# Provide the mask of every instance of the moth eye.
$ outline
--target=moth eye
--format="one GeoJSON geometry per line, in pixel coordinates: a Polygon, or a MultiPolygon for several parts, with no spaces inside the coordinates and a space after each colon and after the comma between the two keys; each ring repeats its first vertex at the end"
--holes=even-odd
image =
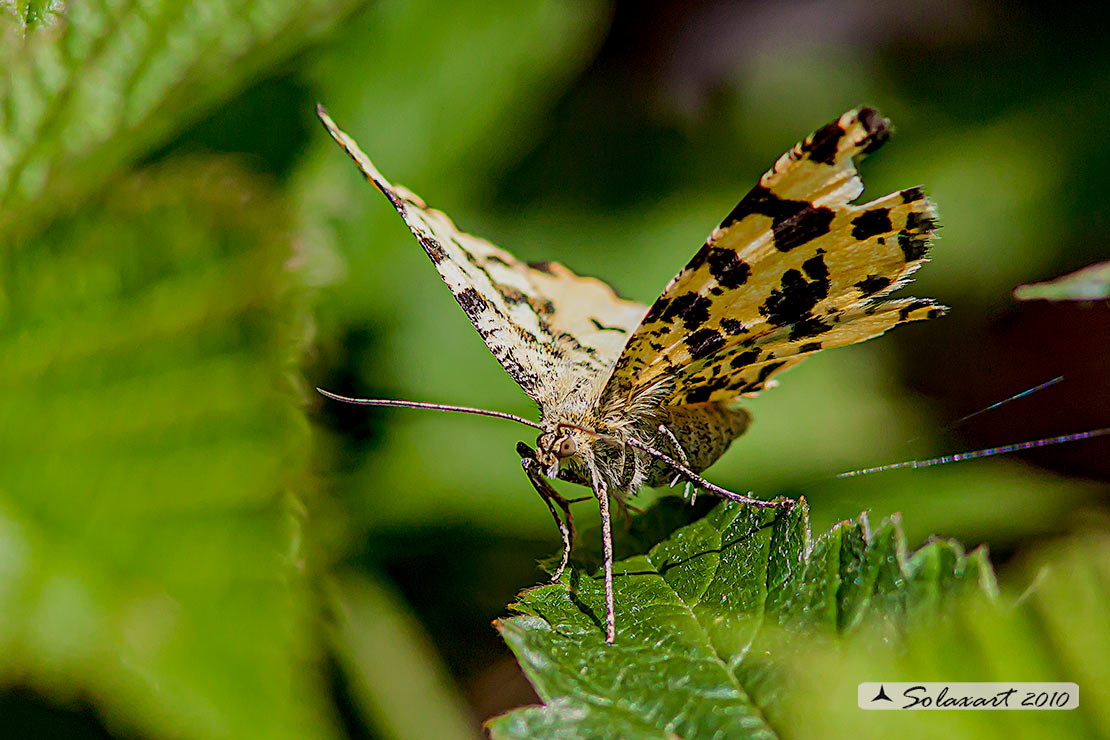
{"type": "Polygon", "coordinates": [[[559,444],[556,453],[559,458],[566,458],[575,454],[576,450],[576,444],[572,438],[566,436],[559,444]]]}

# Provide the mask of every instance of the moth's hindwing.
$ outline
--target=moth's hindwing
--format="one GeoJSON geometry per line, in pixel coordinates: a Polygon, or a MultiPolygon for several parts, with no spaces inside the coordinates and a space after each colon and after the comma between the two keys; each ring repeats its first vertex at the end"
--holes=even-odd
{"type": "Polygon", "coordinates": [[[781,157],[711,234],[687,266],[672,279],[625,347],[605,391],[628,396],[668,375],[676,378],[670,405],[725,400],[761,390],[774,375],[820,349],[845,345],[876,337],[899,323],[938,316],[945,309],[929,300],[883,300],[922,265],[935,224],[935,209],[919,187],[902,190],[861,205],[851,204],[864,190],[852,159],[877,149],[889,136],[889,123],[870,107],[849,112],[822,128],[781,157]]]}

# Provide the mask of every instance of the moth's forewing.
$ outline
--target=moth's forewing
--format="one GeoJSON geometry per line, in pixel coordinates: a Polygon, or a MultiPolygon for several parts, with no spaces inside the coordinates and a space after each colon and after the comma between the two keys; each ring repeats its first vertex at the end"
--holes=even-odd
{"type": "Polygon", "coordinates": [[[444,213],[430,208],[415,194],[386,180],[352,138],[340,130],[321,107],[317,113],[328,132],[341,145],[371,183],[385,195],[404,220],[495,357],[530,396],[542,404],[550,402],[553,389],[565,388],[567,375],[577,375],[600,382],[599,373],[608,373],[628,338],[648,310],[645,305],[619,298],[609,285],[594,278],[580,276],[556,262],[525,263],[492,243],[459,230],[444,213]]]}
{"type": "Polygon", "coordinates": [[[934,208],[920,188],[909,188],[860,205],[851,204],[864,190],[853,159],[878,148],[889,137],[889,123],[872,109],[864,108],[843,115],[785,153],[712,233],[687,266],[670,282],[624,349],[606,390],[631,392],[669,374],[677,379],[669,403],[677,405],[726,400],[761,390],[772,376],[817,350],[865,341],[900,323],[937,316],[944,309],[928,300],[883,300],[922,264],[935,225],[934,208]]]}

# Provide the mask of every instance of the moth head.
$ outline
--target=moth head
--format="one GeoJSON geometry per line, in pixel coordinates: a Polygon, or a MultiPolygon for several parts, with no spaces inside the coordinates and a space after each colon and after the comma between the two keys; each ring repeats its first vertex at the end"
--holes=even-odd
{"type": "Polygon", "coordinates": [[[579,431],[559,424],[551,431],[546,431],[537,437],[537,458],[549,478],[553,478],[557,475],[560,463],[573,457],[578,453],[580,443],[577,438],[579,431]]]}

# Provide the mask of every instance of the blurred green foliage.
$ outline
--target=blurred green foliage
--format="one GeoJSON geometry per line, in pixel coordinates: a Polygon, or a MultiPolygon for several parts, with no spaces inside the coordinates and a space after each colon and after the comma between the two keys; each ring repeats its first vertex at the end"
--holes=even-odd
{"type": "Polygon", "coordinates": [[[311,659],[306,630],[310,613],[293,533],[300,527],[293,492],[305,474],[307,429],[293,402],[292,359],[305,323],[302,302],[285,273],[287,221],[271,197],[248,178],[219,163],[179,161],[119,180],[95,206],[52,225],[6,258],[6,321],[0,344],[7,395],[2,414],[2,573],[0,585],[0,675],[67,696],[90,694],[107,712],[141,728],[166,732],[182,724],[195,725],[198,735],[296,735],[321,721],[311,704],[282,704],[289,689],[318,694],[321,687],[297,674],[294,659],[311,659]],[[256,701],[240,702],[239,691],[256,701]]]}
{"type": "MultiPolygon", "coordinates": [[[[463,403],[529,414],[523,395],[498,367],[394,213],[314,124],[313,104],[321,101],[392,179],[407,185],[470,229],[529,259],[557,259],[648,302],[773,158],[815,127],[861,102],[877,106],[899,126],[894,141],[863,167],[869,195],[924,182],[941,207],[943,234],[913,290],[953,306],[950,318],[809,361],[753,403],[754,427],[711,472],[715,481],[764,496],[806,494],[816,532],[869,508],[877,520],[899,510],[911,545],[939,533],[1022,559],[1044,536],[1061,535],[1034,562],[1064,563],[1038,579],[1034,606],[1072,680],[1096,682],[1110,662],[1073,632],[1091,629],[1107,581],[1091,541],[1064,536],[1078,528],[1103,531],[1107,449],[1092,441],[1050,455],[838,480],[839,470],[1110,425],[1110,328],[1105,305],[1044,314],[1009,308],[1011,288],[1105,259],[1110,141],[1099,135],[1107,114],[1110,49],[1096,35],[1100,20],[1022,5],[889,3],[873,14],[852,3],[604,3],[552,0],[526,4],[391,0],[15,1],[0,4],[0,584],[0,722],[36,737],[82,732],[151,737],[462,737],[479,733],[479,720],[532,699],[488,622],[539,575],[533,562],[559,545],[547,513],[528,489],[513,451],[520,430],[486,420],[343,408],[315,399],[312,384],[343,392],[463,403]],[[1062,373],[1068,379],[997,423],[945,430],[949,421],[1062,373]],[[92,713],[95,723],[51,720],[92,713]]],[[[1033,576],[1023,565],[1000,573],[1020,592],[1033,576]]],[[[926,645],[882,660],[909,662],[930,650],[926,645]]],[[[847,664],[833,647],[827,675],[847,664]]]]}

